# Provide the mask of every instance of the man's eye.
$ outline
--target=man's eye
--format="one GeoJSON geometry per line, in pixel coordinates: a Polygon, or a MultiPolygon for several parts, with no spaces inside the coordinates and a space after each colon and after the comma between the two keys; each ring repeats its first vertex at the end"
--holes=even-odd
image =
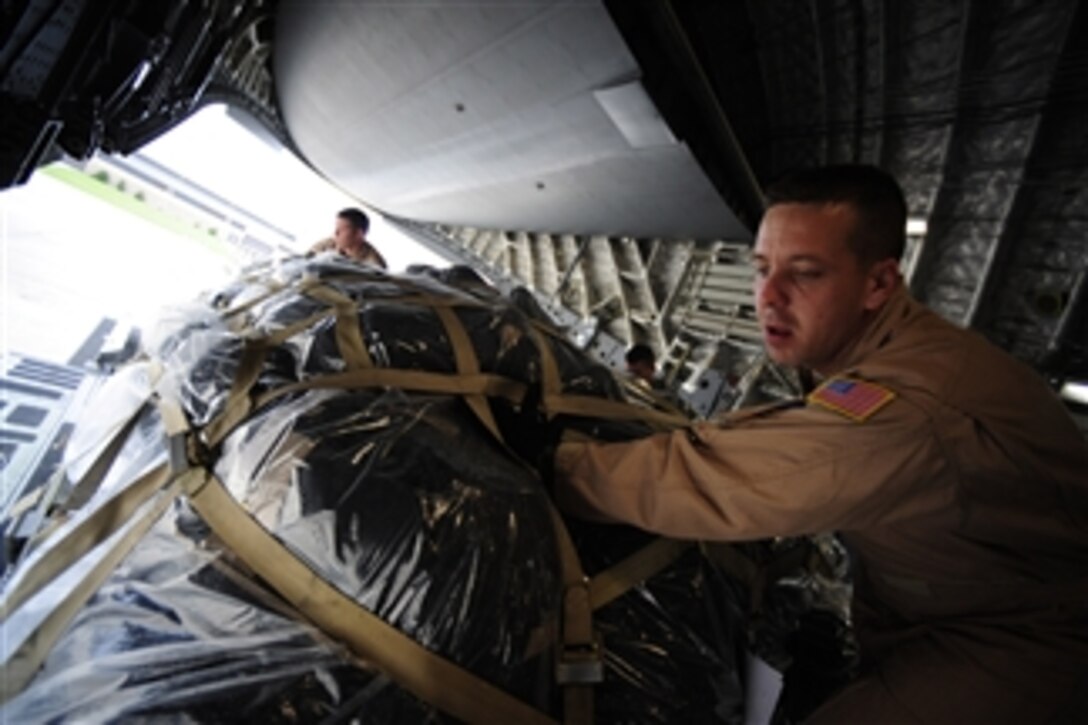
{"type": "Polygon", "coordinates": [[[766,267],[762,266],[754,266],[753,269],[755,276],[762,278],[767,276],[768,271],[766,267]]]}
{"type": "Polygon", "coordinates": [[[822,270],[812,270],[807,269],[803,270],[795,270],[793,274],[797,279],[806,280],[812,280],[820,278],[823,274],[822,270]]]}

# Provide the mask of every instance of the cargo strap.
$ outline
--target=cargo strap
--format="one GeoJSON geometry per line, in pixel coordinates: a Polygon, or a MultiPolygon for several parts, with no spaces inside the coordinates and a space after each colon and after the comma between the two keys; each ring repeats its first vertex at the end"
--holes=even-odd
{"type": "MultiPolygon", "coordinates": [[[[382,669],[401,686],[450,715],[469,722],[552,722],[545,714],[426,649],[355,602],[319,576],[249,515],[215,477],[199,466],[190,468],[197,440],[176,403],[160,407],[170,439],[175,475],[163,464],[117,492],[41,557],[2,603],[5,618],[55,576],[121,528],[136,510],[141,513],[105,556],[34,633],[18,653],[18,678],[10,678],[5,697],[25,686],[68,621],[182,490],[187,493],[193,506],[224,544],[283,598],[327,634],[347,643],[353,652],[382,669]]],[[[479,301],[423,295],[381,298],[431,307],[442,323],[454,354],[455,374],[375,367],[364,342],[356,301],[322,281],[307,277],[294,290],[328,306],[271,334],[247,338],[223,411],[199,432],[204,446],[215,447],[251,414],[284,395],[310,389],[388,387],[461,396],[483,425],[502,443],[487,397],[501,397],[520,405],[528,386],[503,376],[480,372],[474,348],[453,308],[480,305],[479,301]],[[329,316],[335,316],[335,337],[347,370],[271,389],[255,396],[253,392],[270,349],[329,316]]],[[[689,545],[661,539],[591,580],[585,576],[570,536],[557,510],[551,507],[564,586],[555,677],[564,690],[564,710],[567,723],[585,725],[593,720],[593,685],[603,678],[602,648],[592,629],[592,613],[676,559],[689,545]]],[[[642,420],[664,428],[687,424],[686,418],[605,399],[563,394],[558,367],[540,325],[533,323],[529,332],[540,353],[542,376],[542,408],[549,418],[559,414],[642,420]]],[[[111,444],[91,468],[100,480],[121,447],[111,444]]],[[[242,313],[286,289],[280,286],[223,314],[224,319],[242,313]]],[[[98,484],[79,484],[72,505],[89,498],[98,484]]],[[[137,415],[117,438],[126,438],[137,415]]]]}
{"type": "Polygon", "coordinates": [[[147,408],[146,403],[139,407],[118,429],[62,503],[60,508],[66,513],[82,507],[97,491],[117,456],[147,408]]]}
{"type": "MultiPolygon", "coordinates": [[[[218,313],[221,319],[225,322],[246,312],[280,294],[286,292],[298,294],[307,294],[313,288],[341,279],[347,280],[360,279],[360,275],[335,274],[324,277],[305,275],[295,283],[286,283],[273,282],[267,285],[267,290],[245,301],[218,313]]],[[[242,280],[251,283],[264,283],[268,281],[257,276],[250,276],[242,280]]]]}
{"type": "Polygon", "coordinates": [[[281,386],[253,398],[239,398],[238,409],[245,414],[227,416],[223,415],[204,428],[208,446],[215,447],[240,423],[250,414],[255,413],[282,396],[311,389],[355,389],[395,387],[410,391],[468,396],[475,395],[506,398],[512,401],[521,401],[525,394],[526,386],[508,378],[488,373],[470,375],[384,368],[369,368],[325,375],[281,386]]]}
{"type": "Polygon", "coordinates": [[[266,291],[247,300],[233,307],[220,311],[219,316],[225,322],[251,309],[256,306],[265,302],[278,294],[288,288],[289,285],[285,285],[278,283],[271,283],[266,291]]]}
{"type": "MultiPolygon", "coordinates": [[[[138,407],[110,436],[95,459],[57,507],[52,507],[53,493],[45,494],[46,489],[57,491],[63,484],[66,473],[64,469],[59,467],[46,484],[40,487],[32,494],[33,498],[27,497],[27,508],[38,504],[38,498],[44,498],[43,508],[52,510],[53,515],[34,532],[25,546],[21,558],[25,560],[54,530],[64,523],[69,513],[83,506],[97,491],[121,450],[147,408],[146,401],[138,407]]],[[[9,517],[14,519],[20,512],[13,510],[9,517]]]]}
{"type": "MultiPolygon", "coordinates": [[[[358,302],[330,285],[337,280],[370,276],[341,273],[321,280],[305,278],[294,286],[294,291],[327,305],[326,309],[264,337],[256,336],[248,339],[223,411],[204,427],[203,435],[207,445],[213,448],[253,412],[279,396],[311,388],[357,388],[391,386],[414,391],[460,395],[484,426],[502,443],[502,438],[485,397],[500,396],[520,405],[526,389],[525,383],[487,373],[481,373],[472,343],[452,308],[484,306],[479,300],[429,294],[398,295],[380,298],[382,302],[414,305],[431,308],[440,319],[454,354],[457,371],[456,375],[375,367],[367,349],[359,320],[358,302]],[[346,372],[318,376],[268,391],[258,400],[253,400],[252,389],[260,374],[267,351],[318,321],[332,315],[336,317],[335,335],[339,351],[347,367],[346,372]],[[452,379],[459,376],[467,379],[468,383],[453,383],[452,379]]],[[[540,323],[530,320],[529,334],[539,353],[541,366],[541,408],[549,419],[561,414],[622,420],[640,420],[659,428],[667,429],[685,426],[690,422],[682,415],[591,396],[564,394],[558,366],[546,337],[556,333],[540,323]]],[[[404,287],[402,282],[390,279],[393,286],[404,287]]],[[[262,299],[283,290],[277,288],[262,299]]]]}
{"type": "Polygon", "coordinates": [[[334,311],[336,320],[335,325],[335,337],[338,349],[348,370],[370,368],[374,366],[363,340],[358,319],[358,311],[356,303],[351,297],[328,286],[315,286],[305,291],[306,295],[318,301],[328,304],[334,311]]]}
{"type": "Polygon", "coordinates": [[[555,506],[549,502],[549,507],[558,546],[560,573],[563,585],[555,675],[556,681],[563,689],[565,725],[588,725],[593,722],[594,709],[593,686],[603,681],[604,671],[601,646],[593,630],[589,580],[585,575],[576,550],[561,516],[555,506]]]}
{"type": "MultiPolygon", "coordinates": [[[[436,307],[434,309],[445,329],[448,339],[453,350],[458,375],[479,375],[479,365],[475,350],[467,333],[451,307],[436,307]]],[[[488,400],[481,394],[464,395],[465,402],[481,422],[500,443],[504,442],[497,424],[493,417],[488,400]]]]}
{"type": "MultiPolygon", "coordinates": [[[[322,633],[346,643],[353,653],[380,669],[401,686],[444,712],[467,722],[478,723],[490,722],[551,723],[551,719],[531,706],[425,648],[348,597],[314,571],[250,515],[211,473],[197,479],[189,478],[185,491],[192,506],[225,546],[250,569],[270,585],[287,603],[313,623],[322,633]]],[[[184,418],[175,402],[165,400],[162,405],[163,418],[172,441],[187,438],[184,418]]],[[[401,372],[370,368],[349,370],[345,375],[354,376],[401,372]]],[[[462,360],[467,367],[472,359],[462,360]]]]}
{"type": "MultiPolygon", "coordinates": [[[[182,490],[186,477],[197,473],[173,476],[167,463],[161,463],[118,489],[65,531],[56,534],[56,539],[39,555],[30,554],[25,566],[17,573],[0,603],[0,622],[5,622],[26,602],[75,563],[104,544],[108,544],[97,564],[87,570],[8,658],[4,670],[2,702],[21,691],[34,675],[55,642],[79,609],[140,540],[182,490]]],[[[90,499],[114,464],[127,438],[147,408],[144,402],[114,433],[72,491],[77,499],[90,499]]],[[[188,427],[178,407],[162,407],[163,420],[168,432],[188,427]]],[[[41,539],[60,530],[69,512],[62,509],[51,521],[51,525],[37,535],[33,544],[41,543],[41,539]]],[[[156,382],[161,371],[153,369],[150,374],[152,385],[156,382]]],[[[74,507],[71,494],[65,505],[69,510],[74,507]]]]}
{"type": "Polygon", "coordinates": [[[7,518],[13,521],[25,513],[39,504],[43,498],[46,491],[51,487],[47,484],[38,487],[22,496],[10,507],[7,513],[7,518]]]}
{"type": "Polygon", "coordinates": [[[626,593],[634,586],[649,579],[673,563],[692,546],[693,542],[663,538],[659,538],[618,563],[594,576],[590,582],[590,599],[593,610],[602,607],[626,593]]]}
{"type": "Polygon", "coordinates": [[[299,280],[292,282],[280,282],[268,279],[267,270],[270,265],[264,264],[265,274],[257,272],[251,272],[240,278],[240,282],[262,285],[266,287],[265,291],[241,303],[220,312],[221,318],[226,319],[237,316],[268,300],[282,292],[304,293],[311,287],[339,279],[359,279],[365,276],[360,274],[343,271],[321,276],[305,272],[299,280]]]}
{"type": "MultiPolygon", "coordinates": [[[[348,598],[314,572],[249,515],[217,479],[201,467],[188,468],[188,425],[178,404],[161,399],[159,407],[170,445],[172,461],[185,472],[171,478],[170,469],[165,462],[121,489],[55,543],[20,577],[1,604],[4,619],[54,578],[128,523],[129,529],[28,638],[7,664],[4,699],[18,692],[31,680],[47,653],[77,611],[180,493],[187,493],[191,503],[220,540],[291,605],[319,628],[322,633],[347,643],[353,653],[386,672],[396,682],[439,709],[467,722],[503,721],[533,723],[553,723],[545,714],[428,650],[348,598]],[[135,511],[142,511],[134,522],[130,519],[135,511]],[[154,501],[150,508],[140,509],[150,500],[154,501]]],[[[104,460],[106,469],[114,461],[104,460]]]]}
{"type": "MultiPolygon", "coordinates": [[[[543,713],[429,651],[340,592],[297,558],[244,510],[213,475],[200,489],[188,492],[192,505],[228,548],[327,635],[344,640],[355,654],[379,667],[397,683],[447,713],[470,722],[510,721],[523,722],[551,722],[543,713]]],[[[475,352],[461,323],[448,305],[433,308],[443,324],[454,353],[458,375],[375,368],[358,368],[278,388],[260,397],[251,405],[254,410],[289,392],[316,387],[350,388],[385,384],[416,390],[433,386],[433,391],[461,394],[475,414],[501,444],[502,438],[484,395],[502,395],[520,400],[525,391],[524,386],[503,377],[479,373],[475,352]]],[[[586,579],[575,549],[558,511],[550,505],[559,551],[564,587],[561,636],[556,657],[556,680],[563,687],[565,722],[569,725],[590,725],[593,721],[592,685],[604,679],[600,648],[593,635],[591,607],[586,579]]],[[[237,376],[234,389],[252,385],[253,378],[237,376]]],[[[239,369],[252,369],[249,359],[239,369]]],[[[219,435],[208,442],[215,446],[219,435]]]]}
{"type": "MultiPolygon", "coordinates": [[[[589,609],[595,611],[605,606],[668,567],[695,543],[664,538],[658,538],[614,565],[587,580],[589,609]]],[[[533,633],[525,656],[530,659],[549,645],[555,638],[552,627],[543,626],[533,633]]]]}
{"type": "Polygon", "coordinates": [[[364,342],[355,299],[331,287],[311,282],[299,284],[298,291],[330,307],[264,337],[251,337],[247,340],[223,411],[204,427],[205,443],[213,448],[251,414],[279,396],[311,388],[335,388],[398,387],[408,390],[461,395],[485,427],[501,442],[502,438],[485,396],[501,396],[519,403],[524,396],[525,385],[498,375],[480,373],[474,348],[453,308],[461,306],[479,306],[480,302],[423,295],[383,299],[430,307],[440,319],[454,354],[457,373],[451,374],[375,367],[364,342]],[[277,387],[255,400],[251,392],[259,377],[268,351],[313,324],[332,315],[336,318],[335,334],[338,350],[346,364],[346,372],[317,376],[301,382],[277,387]]]}
{"type": "Polygon", "coordinates": [[[168,477],[168,466],[164,463],[120,489],[85,518],[76,524],[39,557],[28,562],[23,574],[14,581],[0,604],[0,620],[4,621],[23,603],[77,560],[107,539],[126,523],[134,512],[138,509],[160,489],[168,477]]]}
{"type": "Polygon", "coordinates": [[[536,709],[426,649],[346,596],[309,567],[249,515],[213,475],[189,480],[186,489],[193,507],[216,534],[243,562],[324,632],[348,644],[353,652],[381,669],[400,685],[424,701],[457,718],[472,723],[510,722],[525,723],[548,723],[555,722],[536,709]]]}
{"type": "Polygon", "coordinates": [[[673,428],[686,426],[691,422],[682,415],[640,407],[624,402],[588,396],[563,393],[559,368],[546,337],[551,332],[542,325],[532,324],[530,333],[538,351],[541,367],[542,409],[549,420],[560,414],[621,420],[640,420],[660,428],[673,428]]]}
{"type": "Polygon", "coordinates": [[[590,580],[585,574],[573,542],[558,510],[551,504],[549,508],[557,541],[563,592],[558,639],[549,625],[539,628],[530,639],[526,659],[535,656],[557,638],[556,681],[563,689],[565,725],[590,725],[594,719],[594,686],[604,680],[603,645],[593,629],[592,612],[614,600],[673,562],[689,547],[690,543],[660,538],[590,580]]]}
{"type": "Polygon", "coordinates": [[[268,350],[282,343],[317,322],[335,313],[333,309],[326,309],[295,322],[266,337],[253,337],[245,339],[243,351],[223,411],[204,427],[206,437],[221,440],[243,420],[250,414],[252,407],[251,392],[260,375],[268,350]]]}
{"type": "MultiPolygon", "coordinates": [[[[134,518],[98,518],[101,530],[119,534],[97,562],[71,587],[63,598],[29,634],[4,664],[4,675],[0,680],[0,700],[5,702],[24,688],[35,675],[51,648],[78,611],[163,514],[180,492],[192,479],[202,474],[196,469],[172,479],[164,490],[161,486],[171,478],[164,463],[140,479],[138,485],[127,489],[140,504],[145,504],[134,518]],[[135,496],[135,489],[141,492],[135,496]]],[[[86,535],[63,539],[50,553],[57,551],[58,557],[49,557],[51,566],[63,556],[71,562],[91,548],[86,535]]],[[[20,598],[6,598],[4,602],[5,616],[40,587],[45,580],[39,573],[22,591],[20,598]]]]}

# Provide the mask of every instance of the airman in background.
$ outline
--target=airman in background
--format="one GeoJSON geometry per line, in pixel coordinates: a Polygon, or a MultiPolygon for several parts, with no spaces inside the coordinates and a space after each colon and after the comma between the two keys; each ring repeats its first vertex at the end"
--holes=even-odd
{"type": "Polygon", "coordinates": [[[318,242],[309,251],[313,254],[335,250],[339,254],[355,261],[372,264],[384,269],[388,268],[385,260],[375,247],[368,241],[367,236],[369,229],[369,217],[359,208],[346,208],[337,213],[333,237],[318,242]]]}

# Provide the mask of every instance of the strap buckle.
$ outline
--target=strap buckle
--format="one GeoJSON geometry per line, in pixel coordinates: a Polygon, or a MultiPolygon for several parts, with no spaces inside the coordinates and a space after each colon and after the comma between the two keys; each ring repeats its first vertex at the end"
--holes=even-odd
{"type": "Polygon", "coordinates": [[[588,685],[600,683],[604,678],[604,669],[601,654],[601,648],[598,641],[586,644],[580,644],[562,645],[559,650],[559,654],[556,665],[556,680],[559,685],[588,685]]]}
{"type": "Polygon", "coordinates": [[[165,435],[172,474],[179,475],[194,467],[200,467],[211,468],[212,457],[206,444],[195,434],[183,432],[165,435]]]}
{"type": "Polygon", "coordinates": [[[188,437],[186,433],[174,433],[176,434],[166,436],[169,458],[170,469],[173,474],[178,475],[188,470],[191,466],[187,442],[188,437]]]}

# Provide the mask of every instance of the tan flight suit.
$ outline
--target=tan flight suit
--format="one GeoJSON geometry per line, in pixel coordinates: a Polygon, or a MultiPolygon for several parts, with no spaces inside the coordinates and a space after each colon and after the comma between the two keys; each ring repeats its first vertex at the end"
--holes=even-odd
{"type": "Polygon", "coordinates": [[[896,396],[861,422],[812,402],[756,412],[740,411],[720,421],[627,443],[564,443],[556,456],[559,504],[568,511],[599,520],[621,521],[673,537],[712,540],[741,540],[839,530],[858,560],[853,615],[868,668],[864,675],[813,715],[814,722],[1027,723],[1082,715],[1088,697],[1088,446],[1056,396],[1034,372],[972,333],[944,321],[900,291],[884,307],[845,357],[841,375],[877,384],[896,396]]]}
{"type": "MultiPolygon", "coordinates": [[[[340,254],[355,261],[372,264],[383,269],[388,268],[385,260],[375,247],[368,242],[364,242],[361,246],[355,249],[340,254]]],[[[330,237],[316,243],[307,251],[311,255],[337,250],[335,239],[330,237]]]]}

